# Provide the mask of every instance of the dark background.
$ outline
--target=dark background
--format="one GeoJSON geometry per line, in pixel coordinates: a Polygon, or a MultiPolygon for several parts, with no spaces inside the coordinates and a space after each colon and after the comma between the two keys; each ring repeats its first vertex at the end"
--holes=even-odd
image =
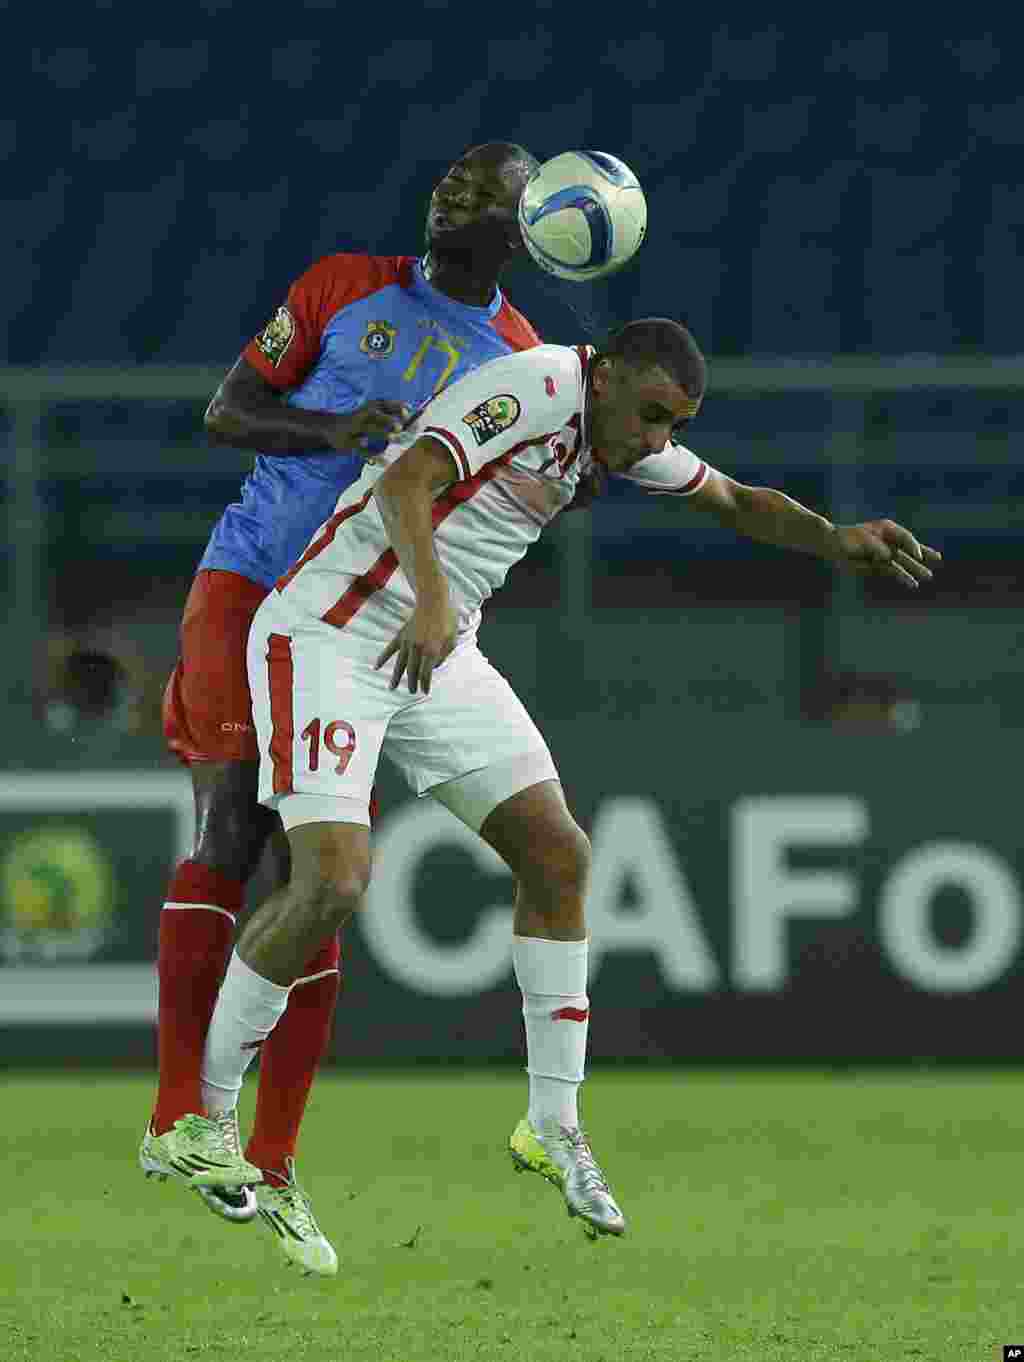
{"type": "Polygon", "coordinates": [[[750,6],[721,21],[668,4],[630,6],[628,32],[609,32],[598,12],[544,4],[493,12],[430,4],[388,11],[388,32],[370,14],[309,5],[258,14],[233,3],[174,7],[175,36],[151,36],[147,11],[100,2],[82,23],[29,39],[6,74],[7,115],[0,124],[5,170],[5,359],[13,364],[230,360],[310,260],[337,249],[406,254],[420,249],[424,203],[439,174],[469,143],[498,137],[521,141],[542,159],[575,145],[614,150],[637,171],[649,197],[651,231],[629,274],[589,290],[558,289],[525,267],[515,280],[515,297],[551,340],[572,341],[580,334],[570,301],[600,330],[610,320],[665,311],[686,319],[711,355],[1016,351],[1022,194],[1017,173],[1024,133],[1016,21],[1007,16],[995,32],[952,13],[933,26],[910,12],[890,15],[884,30],[857,16],[771,20],[750,6]]]}

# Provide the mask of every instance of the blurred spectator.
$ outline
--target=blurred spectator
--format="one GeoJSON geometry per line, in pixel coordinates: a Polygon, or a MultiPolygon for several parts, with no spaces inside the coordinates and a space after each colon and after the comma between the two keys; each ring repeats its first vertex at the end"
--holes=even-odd
{"type": "Polygon", "coordinates": [[[52,734],[59,736],[83,736],[104,730],[115,733],[134,734],[160,731],[159,688],[155,675],[135,648],[121,639],[113,640],[100,636],[55,635],[46,645],[45,673],[37,695],[37,710],[52,734]]]}

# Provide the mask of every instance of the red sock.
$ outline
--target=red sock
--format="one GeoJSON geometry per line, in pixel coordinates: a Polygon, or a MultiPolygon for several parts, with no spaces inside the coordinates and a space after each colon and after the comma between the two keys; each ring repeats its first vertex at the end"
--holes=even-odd
{"type": "Polygon", "coordinates": [[[244,884],[190,860],[182,862],[174,872],[160,920],[158,967],[159,984],[158,1039],[159,1084],[152,1126],[159,1135],[185,1114],[203,1111],[200,1089],[200,1072],[206,1036],[233,940],[235,917],[243,903],[244,884]]]}
{"type": "Polygon", "coordinates": [[[252,1131],[245,1153],[250,1162],[276,1177],[267,1178],[272,1182],[283,1180],[286,1159],[294,1158],[300,1127],[314,1075],[330,1041],[335,1006],[339,990],[340,944],[336,937],[322,947],[308,963],[301,980],[294,985],[285,1012],[262,1047],[256,1109],[252,1131]]]}

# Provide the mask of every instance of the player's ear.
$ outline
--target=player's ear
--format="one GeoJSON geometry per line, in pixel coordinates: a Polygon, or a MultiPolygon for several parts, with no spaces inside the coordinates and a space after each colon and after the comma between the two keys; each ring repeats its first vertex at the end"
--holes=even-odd
{"type": "Polygon", "coordinates": [[[591,381],[593,390],[603,397],[607,391],[610,383],[614,361],[608,356],[596,358],[593,362],[591,368],[591,381]]]}

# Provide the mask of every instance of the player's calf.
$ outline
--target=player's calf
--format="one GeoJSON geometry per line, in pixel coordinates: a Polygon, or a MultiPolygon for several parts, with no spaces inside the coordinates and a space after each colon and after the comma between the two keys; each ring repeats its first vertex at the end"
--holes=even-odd
{"type": "Polygon", "coordinates": [[[290,989],[312,954],[360,904],[369,879],[368,829],[324,823],[292,829],[293,882],[270,898],[247,925],[229,964],[207,1035],[202,1070],[203,1103],[212,1114],[235,1109],[246,1069],[285,1011],[290,989]]]}

